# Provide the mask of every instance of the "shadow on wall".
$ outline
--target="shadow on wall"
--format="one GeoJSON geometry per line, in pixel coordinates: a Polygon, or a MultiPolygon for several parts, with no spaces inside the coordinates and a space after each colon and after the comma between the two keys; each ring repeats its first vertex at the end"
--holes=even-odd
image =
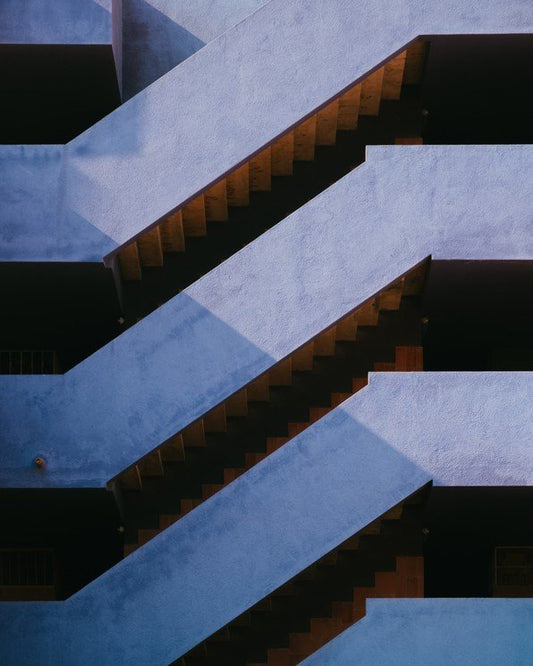
{"type": "Polygon", "coordinates": [[[205,42],[200,39],[153,6],[149,0],[130,0],[123,3],[123,99],[127,100],[204,46],[205,42]]]}
{"type": "Polygon", "coordinates": [[[5,487],[100,487],[127,467],[188,425],[272,365],[272,357],[183,292],[63,375],[0,376],[0,421],[2,425],[0,437],[0,486],[5,487]],[[37,455],[48,461],[45,470],[38,469],[31,463],[37,455]]]}
{"type": "Polygon", "coordinates": [[[259,464],[65,602],[0,604],[0,622],[5,632],[0,647],[0,661],[9,664],[54,663],[77,664],[168,664],[398,503],[427,483],[431,477],[414,462],[341,408],[336,410],[259,464]]]}

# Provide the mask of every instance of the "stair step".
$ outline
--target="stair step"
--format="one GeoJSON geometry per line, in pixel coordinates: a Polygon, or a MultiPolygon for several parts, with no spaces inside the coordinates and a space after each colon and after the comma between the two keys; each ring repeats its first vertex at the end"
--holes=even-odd
{"type": "Polygon", "coordinates": [[[332,393],[331,402],[332,400],[332,407],[334,408],[338,406],[353,395],[352,393],[332,393]]]}
{"type": "Polygon", "coordinates": [[[142,279],[142,273],[137,243],[133,242],[123,248],[118,255],[121,274],[126,281],[135,280],[137,281],[142,279]]]}
{"type": "Polygon", "coordinates": [[[270,388],[269,373],[265,373],[265,374],[257,378],[251,383],[247,385],[248,400],[251,401],[265,402],[270,400],[270,388]]]}
{"type": "Polygon", "coordinates": [[[317,113],[316,137],[316,145],[327,146],[335,145],[338,120],[339,106],[339,100],[335,99],[317,113]]]}
{"type": "Polygon", "coordinates": [[[396,371],[423,371],[423,347],[419,346],[396,346],[395,367],[396,371]]]}
{"type": "Polygon", "coordinates": [[[191,511],[202,503],[204,499],[196,498],[184,498],[180,500],[181,517],[191,511]]]}
{"type": "Polygon", "coordinates": [[[182,211],[178,210],[170,215],[159,224],[161,241],[163,252],[168,252],[185,251],[185,241],[182,216],[182,211]]]}
{"type": "Polygon", "coordinates": [[[310,423],[308,422],[293,422],[288,424],[288,430],[289,438],[291,439],[299,434],[309,427],[310,423]]]}
{"type": "Polygon", "coordinates": [[[205,210],[205,216],[207,221],[228,221],[228,207],[226,183],[226,179],[224,178],[210,187],[204,194],[205,210]]]}
{"type": "Polygon", "coordinates": [[[416,85],[421,83],[423,75],[428,46],[428,42],[421,40],[409,46],[407,50],[406,58],[403,81],[404,85],[416,85]]]}
{"type": "Polygon", "coordinates": [[[328,330],[322,333],[314,339],[314,354],[317,356],[331,356],[335,354],[336,331],[336,325],[328,330]]]}
{"type": "Polygon", "coordinates": [[[332,604],[332,616],[339,619],[341,622],[347,626],[351,625],[353,622],[353,617],[354,613],[353,602],[338,601],[334,601],[332,604]]]}
{"type": "Polygon", "coordinates": [[[159,450],[154,451],[143,458],[139,461],[138,465],[141,476],[147,477],[160,476],[164,475],[163,465],[161,455],[161,451],[159,450]]]}
{"type": "Polygon", "coordinates": [[[352,389],[353,393],[355,393],[365,387],[368,383],[368,379],[369,378],[366,377],[362,378],[354,378],[352,381],[352,389]]]}
{"type": "Polygon", "coordinates": [[[138,542],[139,546],[143,545],[159,534],[160,532],[159,528],[152,529],[138,529],[138,542]]]}
{"type": "Polygon", "coordinates": [[[337,330],[337,340],[342,341],[354,341],[356,337],[357,331],[357,321],[355,316],[353,313],[343,318],[343,319],[338,322],[336,326],[337,330]]]}
{"type": "Polygon", "coordinates": [[[289,441],[289,437],[269,437],[266,441],[266,450],[267,454],[270,454],[282,447],[286,443],[289,441]]]}
{"type": "Polygon", "coordinates": [[[247,416],[248,412],[248,397],[246,388],[229,397],[225,402],[226,415],[230,417],[236,417],[247,416]]]}
{"type": "Polygon", "coordinates": [[[374,365],[374,371],[377,372],[390,372],[395,371],[395,363],[393,362],[375,362],[374,365]]]}
{"type": "Polygon", "coordinates": [[[311,633],[292,633],[290,636],[290,650],[292,654],[301,657],[309,656],[309,655],[320,647],[315,636],[311,633]]]}
{"type": "Polygon", "coordinates": [[[273,176],[289,176],[293,174],[294,148],[294,133],[291,131],[279,138],[271,147],[271,168],[273,176]]]}
{"type": "Polygon", "coordinates": [[[248,206],[250,202],[250,187],[249,164],[245,163],[228,175],[226,179],[227,199],[228,205],[237,207],[244,206],[248,206]]]}
{"type": "Polygon", "coordinates": [[[379,114],[384,73],[384,69],[383,67],[368,75],[362,82],[361,99],[359,113],[363,115],[377,116],[379,114]]]}
{"type": "Polygon", "coordinates": [[[351,551],[359,549],[359,534],[355,534],[340,545],[340,550],[345,551],[351,551]]]}
{"type": "Polygon", "coordinates": [[[204,499],[207,499],[214,495],[221,490],[225,486],[222,484],[202,484],[202,495],[204,499]]]}
{"type": "Polygon", "coordinates": [[[384,74],[382,90],[382,99],[387,100],[399,100],[401,95],[401,91],[404,74],[407,51],[403,51],[384,65],[384,74]]]}
{"type": "Polygon", "coordinates": [[[178,433],[162,444],[160,448],[161,456],[162,460],[170,462],[175,461],[183,461],[185,457],[183,438],[181,433],[178,433]]]}
{"type": "Polygon", "coordinates": [[[159,267],[163,265],[163,253],[159,227],[157,226],[150,229],[137,238],[137,244],[141,266],[146,267],[159,267]]]}
{"type": "Polygon", "coordinates": [[[317,116],[315,115],[300,123],[294,130],[294,159],[304,161],[314,161],[315,152],[317,116]]]}
{"type": "Polygon", "coordinates": [[[132,553],[139,548],[139,544],[137,543],[125,543],[124,546],[124,557],[126,557],[132,553]]]}
{"type": "Polygon", "coordinates": [[[379,304],[377,298],[373,298],[357,310],[354,314],[354,316],[357,322],[358,326],[376,326],[379,321],[379,304]]]}
{"type": "Polygon", "coordinates": [[[379,305],[380,309],[387,310],[397,311],[400,306],[403,289],[404,280],[402,278],[379,294],[379,305]]]}
{"type": "Polygon", "coordinates": [[[423,145],[423,137],[396,137],[394,143],[396,145],[423,145]]]}
{"type": "Polygon", "coordinates": [[[245,455],[245,461],[246,469],[250,469],[258,463],[265,459],[267,457],[267,453],[261,452],[247,452],[245,455]]]}
{"type": "Polygon", "coordinates": [[[290,356],[274,366],[268,373],[270,385],[277,386],[290,386],[292,383],[292,360],[290,356]]]}
{"type": "Polygon", "coordinates": [[[236,479],[246,471],[246,468],[224,468],[224,484],[228,484],[236,479]]]}
{"type": "Polygon", "coordinates": [[[310,623],[311,627],[310,633],[313,638],[311,652],[323,646],[337,636],[350,625],[337,618],[312,618],[310,623]]]}
{"type": "Polygon", "coordinates": [[[339,99],[338,126],[338,130],[353,130],[357,129],[359,112],[361,100],[361,91],[362,87],[360,83],[351,88],[342,95],[339,99]]]}
{"type": "Polygon", "coordinates": [[[180,518],[180,514],[161,514],[159,518],[159,526],[161,530],[168,528],[180,518]]]}
{"type": "Polygon", "coordinates": [[[226,411],[224,403],[219,405],[203,416],[203,423],[204,429],[206,433],[220,433],[228,431],[227,430],[226,411]]]}
{"type": "Polygon", "coordinates": [[[251,191],[267,191],[271,190],[271,148],[267,147],[249,160],[250,188],[251,191]]]}
{"type": "Polygon", "coordinates": [[[206,215],[205,210],[204,195],[202,194],[192,200],[182,208],[182,219],[184,232],[185,236],[196,237],[200,237],[205,236],[207,232],[206,215]]]}
{"type": "Polygon", "coordinates": [[[119,478],[120,482],[122,488],[126,490],[142,490],[142,481],[140,471],[138,465],[134,465],[126,470],[121,474],[119,478]]]}
{"type": "Polygon", "coordinates": [[[203,420],[201,419],[185,428],[182,433],[184,447],[202,447],[206,445],[204,426],[203,420]]]}
{"type": "Polygon", "coordinates": [[[291,653],[289,648],[269,648],[267,652],[267,662],[268,666],[292,666],[291,661],[291,653]]]}
{"type": "Polygon", "coordinates": [[[296,371],[307,371],[313,369],[314,345],[313,341],[310,342],[294,352],[292,356],[292,369],[296,371]]]}
{"type": "Polygon", "coordinates": [[[332,408],[330,407],[312,407],[309,409],[310,419],[310,424],[314,423],[330,412],[332,408]]]}

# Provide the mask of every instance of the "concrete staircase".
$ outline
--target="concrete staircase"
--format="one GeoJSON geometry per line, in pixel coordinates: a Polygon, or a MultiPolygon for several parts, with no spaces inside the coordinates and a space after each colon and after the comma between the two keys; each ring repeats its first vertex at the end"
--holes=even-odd
{"type": "Polygon", "coordinates": [[[273,369],[182,432],[173,437],[118,477],[125,496],[126,528],[125,554],[129,554],[282,446],[366,385],[368,371],[422,371],[422,348],[418,346],[420,333],[420,314],[413,302],[422,289],[427,266],[423,264],[393,286],[374,297],[367,305],[339,321],[332,329],[312,340],[273,369]],[[164,508],[179,507],[179,511],[170,512],[164,508]],[[195,495],[186,495],[191,488],[195,495]],[[395,336],[400,345],[395,347],[395,336]]]}
{"type": "MultiPolygon", "coordinates": [[[[178,490],[179,514],[158,512],[158,528],[131,527],[131,555],[64,603],[0,605],[0,659],[5,663],[93,664],[146,663],[293,665],[318,649],[364,615],[366,598],[422,594],[420,549],[386,534],[393,509],[431,482],[454,485],[531,485],[530,408],[533,386],[531,376],[425,376],[421,371],[420,344],[397,344],[390,358],[376,358],[361,376],[347,373],[348,387],[329,390],[328,404],[305,403],[308,413],[283,420],[286,432],[267,438],[264,450],[244,449],[243,465],[218,461],[222,478],[202,481],[200,497],[178,490]]],[[[381,319],[422,288],[428,257],[459,259],[531,259],[522,242],[531,225],[531,197],[527,195],[533,167],[529,150],[514,146],[481,149],[466,147],[372,149],[365,164],[324,191],[63,377],[1,377],[3,438],[6,442],[1,484],[18,488],[110,487],[120,502],[122,490],[132,494],[166,473],[164,465],[180,463],[228,430],[231,419],[247,419],[252,409],[294,385],[296,373],[312,373],[324,357],[334,360],[341,343],[354,343],[362,329],[379,328],[381,319]],[[32,467],[37,454],[46,464],[32,467]]],[[[334,3],[335,12],[320,15],[322,2],[299,14],[305,3],[275,0],[70,144],[63,150],[57,228],[52,235],[37,217],[27,256],[76,261],[106,258],[120,282],[139,280],[149,268],[161,268],[167,255],[184,252],[189,239],[205,235],[208,223],[229,221],[230,209],[247,206],[253,193],[268,191],[273,177],[290,176],[296,161],[312,161],[316,147],[335,143],[338,130],[354,130],[359,115],[377,115],[382,99],[398,99],[402,82],[418,75],[424,52],[416,36],[441,30],[454,32],[513,30],[531,16],[531,7],[511,8],[503,1],[458,12],[455,0],[432,5],[412,0],[398,16],[397,5],[334,3]]]]}
{"type": "Polygon", "coordinates": [[[367,598],[422,597],[424,588],[423,580],[422,535],[420,517],[426,491],[421,491],[388,512],[261,601],[174,663],[184,666],[236,665],[256,666],[263,663],[272,666],[293,666],[323,646],[337,635],[365,616],[365,604],[367,598]]]}

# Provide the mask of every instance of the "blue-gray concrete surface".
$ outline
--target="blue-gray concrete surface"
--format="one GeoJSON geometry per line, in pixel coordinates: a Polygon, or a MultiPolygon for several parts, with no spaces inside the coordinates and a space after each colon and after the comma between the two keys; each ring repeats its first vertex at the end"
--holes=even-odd
{"type": "Polygon", "coordinates": [[[111,44],[111,0],[1,0],[0,5],[0,44],[111,44]]]}
{"type": "MultiPolygon", "coordinates": [[[[58,215],[68,224],[93,226],[97,231],[89,235],[89,246],[85,252],[82,245],[64,247],[55,260],[95,261],[95,244],[104,255],[127,241],[203,189],[411,41],[419,34],[526,33],[533,31],[533,4],[528,0],[492,0],[488,2],[405,0],[370,0],[362,4],[348,0],[273,0],[234,26],[67,145],[65,169],[65,198],[58,203],[58,215]]],[[[17,237],[18,256],[0,249],[0,260],[33,260],[33,242],[25,249],[25,241],[32,236],[35,227],[29,207],[25,232],[17,237]]],[[[46,229],[41,230],[42,243],[47,243],[46,229]]],[[[4,205],[2,215],[9,215],[9,205],[4,205]]],[[[38,256],[52,254],[43,248],[38,256]]]]}
{"type": "Polygon", "coordinates": [[[414,146],[371,148],[367,162],[63,376],[4,376],[0,378],[1,459],[0,484],[5,487],[100,486],[323,330],[431,254],[436,259],[493,260],[533,259],[533,151],[527,146],[414,146]],[[31,463],[37,454],[49,461],[45,470],[34,469],[31,463]]]}
{"type": "Polygon", "coordinates": [[[73,211],[63,211],[65,195],[65,156],[64,145],[9,145],[0,147],[0,193],[1,209],[0,236],[2,248],[2,261],[59,261],[74,257],[85,256],[88,261],[101,262],[102,254],[114,247],[114,243],[91,224],[81,218],[73,211]]]}
{"type": "Polygon", "coordinates": [[[533,402],[533,373],[387,373],[372,375],[368,386],[64,603],[0,603],[0,662],[8,664],[168,664],[430,480],[439,484],[524,486],[533,484],[533,461],[531,409],[533,402]]]}
{"type": "Polygon", "coordinates": [[[366,617],[303,662],[303,666],[531,666],[533,651],[533,599],[372,599],[367,602],[368,613],[366,617]]]}
{"type": "Polygon", "coordinates": [[[123,21],[124,67],[123,71],[124,91],[124,98],[129,99],[215,38],[239,22],[269,0],[262,0],[185,0],[123,0],[123,21]]]}

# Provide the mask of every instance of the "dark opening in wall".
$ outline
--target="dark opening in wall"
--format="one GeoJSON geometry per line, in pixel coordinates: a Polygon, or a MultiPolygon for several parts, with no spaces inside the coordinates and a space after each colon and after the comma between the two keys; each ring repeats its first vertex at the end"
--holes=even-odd
{"type": "Polygon", "coordinates": [[[519,261],[432,261],[423,299],[422,310],[427,319],[423,332],[424,368],[430,371],[446,371],[533,370],[533,262],[519,261]]]}
{"type": "Polygon", "coordinates": [[[0,144],[61,144],[67,142],[91,126],[114,109],[121,103],[111,46],[99,45],[84,46],[64,45],[0,45],[0,72],[3,118],[0,127],[0,144]]]}
{"type": "MultiPolygon", "coordinates": [[[[502,596],[496,584],[496,549],[503,547],[533,547],[533,524],[531,520],[533,509],[533,489],[510,487],[476,488],[446,488],[438,487],[432,489],[423,520],[426,535],[424,548],[425,566],[425,596],[430,597],[481,597],[502,596]]],[[[524,586],[522,594],[516,585],[512,596],[531,596],[531,587],[524,586]]]]}
{"type": "Polygon", "coordinates": [[[531,143],[533,136],[531,119],[533,110],[533,38],[529,35],[504,35],[476,36],[459,36],[431,37],[422,91],[422,105],[427,110],[426,126],[423,134],[425,143],[445,144],[512,143],[531,143]]]}

